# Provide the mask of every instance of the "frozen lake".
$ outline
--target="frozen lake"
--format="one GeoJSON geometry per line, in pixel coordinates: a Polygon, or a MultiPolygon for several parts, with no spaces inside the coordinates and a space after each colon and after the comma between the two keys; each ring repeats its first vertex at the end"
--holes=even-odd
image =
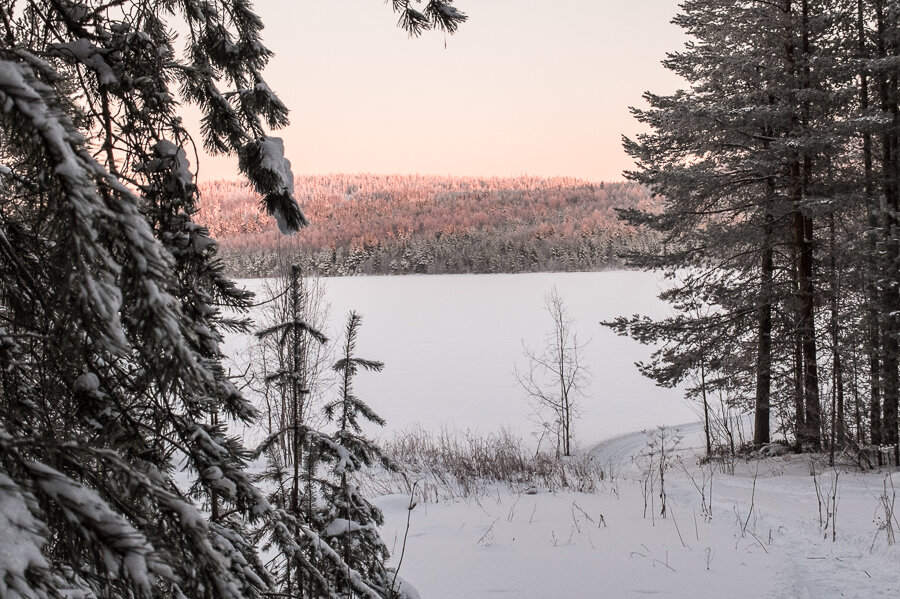
{"type": "MultiPolygon", "coordinates": [[[[544,305],[544,296],[555,285],[574,320],[580,342],[587,342],[583,360],[592,375],[574,431],[577,444],[586,447],[608,437],[662,424],[679,424],[697,419],[679,390],[661,389],[639,374],[633,362],[648,359],[650,350],[629,339],[618,337],[598,324],[602,320],[638,313],[662,317],[668,308],[656,298],[662,286],[656,276],[642,272],[608,272],[331,278],[324,281],[331,310],[327,335],[337,339],[351,308],[364,315],[357,353],[362,357],[383,361],[387,365],[382,373],[360,373],[356,385],[357,394],[387,420],[387,433],[417,425],[429,430],[471,430],[484,434],[506,427],[528,437],[535,429],[532,409],[514,375],[515,364],[524,365],[522,342],[538,348],[553,325],[544,305]]],[[[226,348],[240,364],[248,338],[229,338],[226,348]]],[[[262,289],[262,280],[242,281],[254,292],[262,289]]]]}

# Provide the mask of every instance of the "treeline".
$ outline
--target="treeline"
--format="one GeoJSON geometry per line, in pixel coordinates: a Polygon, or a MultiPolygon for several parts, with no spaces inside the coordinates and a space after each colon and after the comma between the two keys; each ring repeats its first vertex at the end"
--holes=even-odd
{"type": "Polygon", "coordinates": [[[204,184],[198,219],[220,243],[222,257],[231,275],[243,277],[270,276],[287,259],[302,266],[305,272],[327,275],[433,273],[476,273],[575,270],[596,270],[620,265],[617,255],[624,251],[649,248],[649,235],[638,236],[633,228],[615,218],[616,207],[653,210],[654,202],[644,188],[632,183],[593,183],[571,178],[475,178],[357,174],[296,177],[295,190],[311,225],[290,239],[279,234],[273,219],[258,210],[259,199],[247,185],[236,181],[217,181],[204,184]]]}
{"type": "Polygon", "coordinates": [[[664,237],[659,251],[633,253],[631,264],[668,271],[675,286],[662,296],[675,306],[676,316],[659,322],[637,317],[610,323],[621,332],[664,345],[642,369],[664,385],[686,381],[709,423],[730,406],[755,412],[755,444],[768,443],[773,432],[804,448],[854,449],[859,455],[888,453],[899,460],[898,427],[900,304],[900,110],[900,9],[895,1],[781,0],[774,2],[686,2],[676,21],[693,38],[683,51],[671,54],[664,64],[687,80],[689,87],[670,96],[645,94],[650,106],[634,113],[651,131],[625,143],[639,167],[630,177],[665,198],[661,212],[626,211],[625,222],[646,227],[664,237]]]}

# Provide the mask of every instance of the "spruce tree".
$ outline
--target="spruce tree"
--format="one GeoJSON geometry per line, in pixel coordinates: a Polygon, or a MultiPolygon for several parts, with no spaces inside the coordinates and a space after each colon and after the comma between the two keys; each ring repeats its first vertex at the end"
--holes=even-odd
{"type": "MultiPolygon", "coordinates": [[[[245,308],[249,297],[224,277],[208,232],[192,222],[198,192],[187,158],[192,146],[179,116],[181,100],[200,108],[202,142],[209,152],[237,154],[240,167],[284,232],[294,232],[306,222],[293,196],[293,178],[280,140],[267,131],[287,124],[287,111],[260,74],[271,54],[260,41],[262,24],[246,0],[132,0],[109,3],[94,0],[4,1],[0,1],[0,396],[0,520],[4,543],[15,543],[18,558],[0,562],[0,594],[27,597],[87,596],[255,598],[268,590],[269,578],[246,527],[266,525],[286,548],[297,546],[288,515],[268,503],[246,473],[247,451],[227,431],[227,420],[250,421],[256,412],[224,374],[219,343],[223,331],[244,324],[219,310],[245,308]]],[[[452,32],[466,17],[447,2],[432,0],[408,28],[413,34],[434,26],[452,32]]],[[[335,553],[329,567],[340,570],[343,564],[335,553]]],[[[406,3],[394,3],[394,10],[415,10],[406,3]]]]}
{"type": "Polygon", "coordinates": [[[342,355],[332,369],[339,375],[337,399],[326,403],[321,411],[325,421],[317,422],[315,408],[322,400],[311,393],[321,357],[314,350],[328,340],[315,328],[322,317],[311,286],[294,265],[283,289],[273,299],[278,320],[256,334],[263,341],[270,340],[277,355],[264,361],[277,366],[262,373],[276,400],[267,402],[272,424],[264,447],[268,465],[259,480],[270,490],[269,501],[279,510],[281,521],[274,527],[267,523],[258,530],[272,556],[268,565],[275,579],[274,591],[292,596],[315,597],[345,596],[394,597],[393,580],[384,566],[389,554],[377,528],[384,522],[380,510],[365,499],[353,482],[353,474],[376,463],[391,467],[376,445],[365,437],[361,430],[362,420],[382,425],[383,421],[353,393],[353,378],[360,368],[379,372],[384,364],[356,357],[355,348],[361,318],[352,312],[348,321],[342,355]],[[338,425],[335,433],[326,432],[322,427],[330,423],[338,425]]]}
{"type": "Polygon", "coordinates": [[[377,372],[383,369],[384,363],[361,358],[356,355],[356,341],[362,318],[355,312],[351,312],[346,325],[342,356],[332,367],[340,376],[338,397],[325,406],[325,414],[339,427],[330,437],[329,448],[334,457],[331,469],[336,479],[324,489],[327,509],[324,535],[330,539],[348,567],[359,572],[386,596],[393,596],[393,583],[385,566],[389,553],[376,528],[384,523],[381,511],[367,500],[352,481],[352,475],[362,468],[376,464],[392,467],[378,446],[363,434],[362,423],[368,422],[383,426],[386,422],[353,392],[353,379],[360,369],[377,372]]]}
{"type": "Polygon", "coordinates": [[[219,308],[243,308],[249,296],[223,277],[207,232],[191,223],[197,192],[184,150],[188,139],[177,114],[176,85],[204,111],[204,138],[212,149],[236,152],[268,207],[292,231],[304,223],[303,216],[284,182],[291,177],[263,131],[263,120],[273,127],[286,124],[286,111],[258,74],[270,54],[258,41],[261,25],[246,3],[104,3],[55,0],[47,3],[3,4],[5,34],[2,47],[3,143],[2,233],[6,262],[16,270],[4,269],[2,313],[10,341],[4,359],[18,361],[20,388],[4,388],[4,468],[8,493],[26,501],[35,525],[33,562],[10,578],[48,580],[31,592],[54,589],[119,595],[253,596],[265,589],[267,576],[243,527],[269,511],[268,505],[245,472],[246,450],[225,432],[226,419],[250,420],[255,412],[224,375],[218,343],[222,329],[239,323],[221,317],[219,308]],[[170,20],[182,17],[191,35],[187,52],[180,56],[174,51],[170,20]],[[221,78],[238,90],[258,84],[251,103],[216,88],[221,78]],[[216,44],[233,44],[240,52],[221,53],[216,44]],[[269,148],[254,160],[249,151],[254,147],[269,148]]]}
{"type": "MultiPolygon", "coordinates": [[[[263,343],[271,339],[274,356],[265,356],[264,364],[273,363],[274,368],[262,372],[266,386],[275,389],[276,406],[269,405],[267,410],[270,423],[266,445],[267,467],[262,479],[272,490],[269,500],[290,518],[291,530],[296,546],[287,551],[282,546],[282,555],[271,563],[279,592],[306,595],[329,590],[318,583],[310,547],[311,540],[304,533],[303,526],[313,531],[318,530],[316,512],[311,507],[313,500],[312,477],[306,474],[316,470],[315,456],[311,452],[309,436],[314,430],[310,423],[310,370],[315,367],[309,361],[314,354],[313,345],[327,344],[327,338],[310,321],[319,317],[310,310],[311,305],[307,283],[296,265],[291,267],[283,290],[273,298],[276,321],[255,334],[263,343]]],[[[262,534],[272,534],[271,530],[263,529],[262,534]]]]}

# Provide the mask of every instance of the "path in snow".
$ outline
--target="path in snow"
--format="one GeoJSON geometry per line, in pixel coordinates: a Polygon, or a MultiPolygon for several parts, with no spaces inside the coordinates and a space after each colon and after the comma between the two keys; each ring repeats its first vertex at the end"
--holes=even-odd
{"type": "MultiPolygon", "coordinates": [[[[649,431],[639,431],[617,436],[600,442],[589,450],[589,454],[605,468],[610,469],[615,473],[632,464],[635,458],[647,446],[648,434],[658,429],[653,429],[649,431]]],[[[666,430],[680,434],[684,439],[680,447],[690,446],[693,444],[695,436],[703,433],[703,427],[701,422],[693,422],[674,426],[669,426],[666,430]]]]}
{"type": "MultiPolygon", "coordinates": [[[[734,475],[713,474],[713,505],[715,517],[734,519],[735,545],[766,554],[766,576],[774,582],[768,596],[789,599],[813,599],[837,597],[896,597],[900,586],[896,565],[900,551],[884,544],[885,532],[880,533],[881,542],[873,542],[877,529],[877,495],[883,490],[884,474],[837,470],[837,541],[832,541],[831,532],[819,526],[819,502],[808,456],[786,456],[750,462],[738,461],[734,475]],[[752,534],[740,535],[744,521],[752,534]]],[[[614,473],[640,474],[636,459],[647,446],[646,432],[636,432],[605,440],[589,450],[592,455],[614,473]]],[[[687,475],[690,470],[699,480],[697,463],[691,463],[685,472],[670,474],[667,491],[677,513],[699,503],[699,494],[687,475]]],[[[685,439],[683,446],[693,449],[682,454],[686,459],[702,452],[702,423],[691,423],[674,427],[685,439]]],[[[823,496],[831,495],[836,475],[821,460],[817,463],[820,491],[823,496]]],[[[823,515],[827,518],[827,507],[823,506],[823,515]]]]}

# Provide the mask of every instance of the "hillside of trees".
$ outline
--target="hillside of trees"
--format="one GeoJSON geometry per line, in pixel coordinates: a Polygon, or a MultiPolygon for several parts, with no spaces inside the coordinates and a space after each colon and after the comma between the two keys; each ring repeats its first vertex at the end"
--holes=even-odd
{"type": "Polygon", "coordinates": [[[615,208],[654,210],[654,201],[643,187],[632,183],[594,183],[571,178],[476,178],[355,174],[296,177],[295,192],[311,225],[293,237],[281,236],[273,218],[259,210],[259,198],[247,184],[237,181],[214,181],[202,185],[197,219],[221,245],[221,256],[230,274],[239,277],[270,276],[285,259],[301,265],[305,271],[325,275],[432,273],[476,273],[597,270],[619,266],[618,253],[652,247],[649,236],[617,220],[615,208]]]}

